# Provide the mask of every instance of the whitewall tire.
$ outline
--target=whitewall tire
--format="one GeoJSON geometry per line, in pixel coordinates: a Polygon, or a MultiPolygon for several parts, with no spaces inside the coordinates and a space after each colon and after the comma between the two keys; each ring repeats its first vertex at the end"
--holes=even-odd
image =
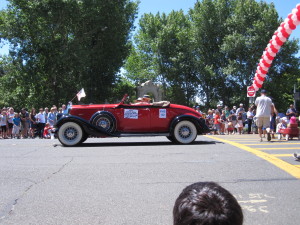
{"type": "Polygon", "coordinates": [[[184,144],[189,144],[193,142],[196,139],[197,135],[197,131],[196,126],[192,122],[185,120],[183,121],[182,121],[177,124],[176,125],[174,129],[172,137],[177,142],[175,143],[184,144]]]}
{"type": "Polygon", "coordinates": [[[81,126],[74,122],[65,122],[59,129],[58,134],[58,138],[61,143],[65,146],[74,146],[80,144],[82,141],[84,134],[81,126]]]}

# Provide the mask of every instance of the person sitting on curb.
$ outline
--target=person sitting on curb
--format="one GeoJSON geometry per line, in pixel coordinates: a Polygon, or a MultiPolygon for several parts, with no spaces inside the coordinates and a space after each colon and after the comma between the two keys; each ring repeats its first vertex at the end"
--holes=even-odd
{"type": "Polygon", "coordinates": [[[173,210],[173,224],[176,225],[243,225],[243,213],[241,208],[239,204],[232,194],[228,191],[219,185],[213,182],[200,182],[189,185],[185,188],[179,196],[175,202],[173,210]]]}

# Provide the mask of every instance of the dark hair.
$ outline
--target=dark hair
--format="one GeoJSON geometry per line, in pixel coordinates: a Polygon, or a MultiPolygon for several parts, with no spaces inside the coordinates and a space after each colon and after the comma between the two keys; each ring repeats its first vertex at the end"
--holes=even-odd
{"type": "Polygon", "coordinates": [[[231,193],[222,187],[217,184],[213,182],[199,182],[191,185],[185,188],[179,196],[176,201],[173,210],[173,215],[174,225],[243,225],[243,215],[242,210],[240,206],[237,201],[231,193]]]}

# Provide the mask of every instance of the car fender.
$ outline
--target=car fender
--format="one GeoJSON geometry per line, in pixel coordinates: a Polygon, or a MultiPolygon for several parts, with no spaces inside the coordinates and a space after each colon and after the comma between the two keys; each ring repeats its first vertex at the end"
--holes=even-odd
{"type": "Polygon", "coordinates": [[[209,131],[209,129],[205,123],[205,120],[202,118],[198,118],[194,116],[190,115],[182,115],[175,117],[172,121],[170,125],[170,126],[169,130],[171,134],[172,134],[174,130],[176,125],[180,122],[184,120],[187,120],[191,122],[196,126],[198,134],[208,133],[209,131]]]}
{"type": "Polygon", "coordinates": [[[71,115],[63,115],[57,122],[55,126],[57,129],[57,131],[60,127],[62,125],[67,122],[75,122],[79,124],[84,130],[87,134],[92,135],[98,136],[101,135],[111,136],[113,135],[109,133],[99,127],[93,125],[88,121],[80,117],[75,116],[71,115]]]}

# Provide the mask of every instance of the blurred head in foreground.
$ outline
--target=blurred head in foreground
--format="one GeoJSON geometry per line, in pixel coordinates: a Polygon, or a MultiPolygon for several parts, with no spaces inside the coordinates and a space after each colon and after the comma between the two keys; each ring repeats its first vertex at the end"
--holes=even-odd
{"type": "Polygon", "coordinates": [[[219,185],[213,182],[200,182],[187,186],[182,192],[179,196],[176,201],[173,209],[173,213],[174,225],[243,225],[243,215],[242,210],[239,204],[232,194],[228,191],[219,185]]]}

